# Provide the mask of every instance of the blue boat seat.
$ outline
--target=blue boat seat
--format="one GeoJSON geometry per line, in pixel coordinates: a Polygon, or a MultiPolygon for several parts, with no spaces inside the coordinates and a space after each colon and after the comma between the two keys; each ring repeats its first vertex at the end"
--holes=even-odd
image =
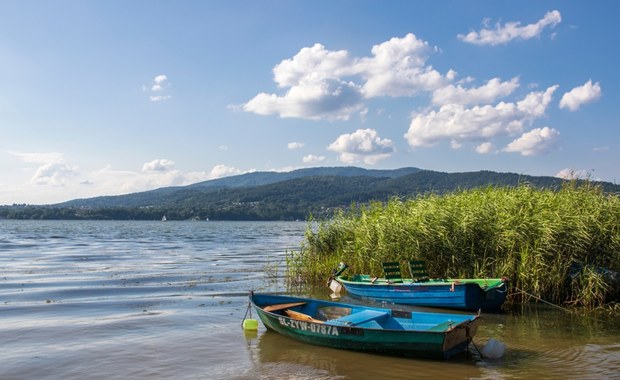
{"type": "Polygon", "coordinates": [[[326,321],[325,324],[341,326],[355,326],[373,320],[378,320],[389,316],[388,312],[379,311],[375,310],[363,310],[355,313],[335,319],[326,321]]]}

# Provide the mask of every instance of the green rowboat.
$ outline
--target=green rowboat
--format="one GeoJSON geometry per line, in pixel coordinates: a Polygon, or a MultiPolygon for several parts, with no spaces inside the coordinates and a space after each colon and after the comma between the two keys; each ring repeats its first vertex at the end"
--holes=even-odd
{"type": "Polygon", "coordinates": [[[451,314],[407,311],[384,308],[371,307],[298,297],[268,294],[252,294],[250,296],[250,303],[256,310],[265,328],[306,343],[330,347],[402,356],[434,358],[448,358],[465,351],[476,332],[480,321],[479,315],[451,314]]]}

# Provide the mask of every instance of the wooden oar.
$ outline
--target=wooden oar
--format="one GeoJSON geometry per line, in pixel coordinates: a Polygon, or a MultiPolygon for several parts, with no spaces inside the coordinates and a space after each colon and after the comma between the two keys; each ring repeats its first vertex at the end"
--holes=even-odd
{"type": "Polygon", "coordinates": [[[307,321],[317,323],[323,323],[325,322],[311,317],[311,316],[306,314],[287,309],[287,310],[284,311],[288,316],[294,319],[305,321],[307,321]]]}
{"type": "Polygon", "coordinates": [[[267,306],[262,309],[266,311],[270,312],[289,308],[302,305],[306,303],[307,302],[295,302],[293,303],[287,303],[272,305],[267,306]]]}

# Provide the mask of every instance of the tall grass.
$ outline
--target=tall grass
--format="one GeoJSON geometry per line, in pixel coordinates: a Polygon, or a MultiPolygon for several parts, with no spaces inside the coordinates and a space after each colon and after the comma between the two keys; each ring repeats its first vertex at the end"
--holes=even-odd
{"type": "Polygon", "coordinates": [[[619,290],[604,275],[600,268],[620,271],[620,196],[607,194],[588,182],[581,185],[571,182],[559,190],[537,189],[524,185],[517,187],[491,187],[459,191],[445,195],[429,194],[410,199],[393,198],[386,203],[375,202],[365,205],[355,205],[336,214],[331,220],[309,225],[301,250],[290,253],[287,260],[289,276],[299,281],[310,282],[324,281],[341,260],[349,265],[348,273],[382,274],[381,263],[387,261],[425,260],[428,272],[435,277],[469,278],[474,277],[509,277],[514,288],[524,292],[512,294],[513,301],[523,302],[528,300],[526,293],[558,304],[571,304],[591,307],[618,300],[619,290]]]}

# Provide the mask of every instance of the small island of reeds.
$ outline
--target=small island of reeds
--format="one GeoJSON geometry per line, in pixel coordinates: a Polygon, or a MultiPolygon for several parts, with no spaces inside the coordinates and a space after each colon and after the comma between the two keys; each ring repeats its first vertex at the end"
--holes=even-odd
{"type": "Polygon", "coordinates": [[[326,221],[309,223],[302,246],[298,251],[290,252],[287,261],[289,277],[302,282],[323,283],[340,261],[348,264],[350,273],[362,273],[382,276],[382,262],[393,261],[424,260],[430,275],[437,278],[509,277],[511,285],[510,301],[514,303],[527,302],[535,298],[559,305],[583,306],[588,308],[604,306],[618,309],[620,258],[620,195],[605,192],[589,182],[570,181],[559,189],[534,188],[526,184],[515,187],[491,187],[463,190],[441,195],[431,193],[408,199],[393,198],[386,202],[373,202],[363,205],[353,205],[326,221]]]}

